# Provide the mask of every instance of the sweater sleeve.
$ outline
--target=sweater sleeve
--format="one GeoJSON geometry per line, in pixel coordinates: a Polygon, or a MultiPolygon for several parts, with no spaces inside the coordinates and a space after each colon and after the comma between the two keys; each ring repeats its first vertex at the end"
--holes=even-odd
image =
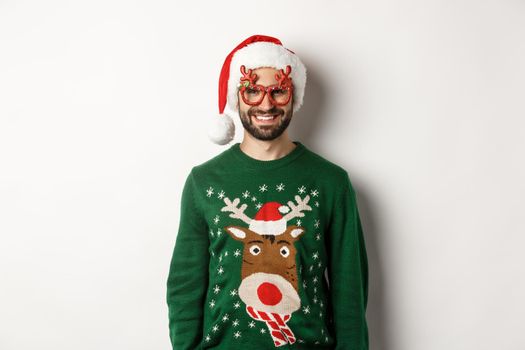
{"type": "Polygon", "coordinates": [[[208,250],[209,240],[207,233],[207,224],[202,214],[197,207],[194,194],[195,188],[193,175],[191,171],[186,180],[182,193],[178,231],[172,256],[167,283],[167,301],[169,312],[169,333],[173,350],[196,350],[202,338],[203,328],[203,315],[204,305],[208,283],[208,274],[209,254],[208,250]]]}
{"type": "Polygon", "coordinates": [[[346,178],[333,210],[328,232],[330,240],[328,244],[330,251],[328,272],[335,342],[335,350],[369,350],[368,328],[365,314],[367,305],[368,289],[368,269],[367,256],[361,223],[357,206],[356,195],[347,173],[346,178]]]}

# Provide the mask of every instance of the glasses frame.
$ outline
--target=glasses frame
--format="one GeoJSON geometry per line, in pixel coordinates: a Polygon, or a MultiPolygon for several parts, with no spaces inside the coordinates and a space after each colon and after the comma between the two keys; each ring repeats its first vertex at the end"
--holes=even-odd
{"type": "Polygon", "coordinates": [[[268,94],[269,99],[272,104],[278,106],[282,106],[287,105],[290,101],[293,94],[293,85],[285,86],[278,84],[271,85],[269,86],[265,86],[257,84],[242,85],[239,90],[242,98],[245,103],[251,106],[256,106],[261,104],[264,99],[265,95],[268,94]],[[260,99],[255,102],[251,102],[246,99],[244,95],[245,90],[251,88],[263,92],[260,99]],[[278,89],[285,90],[289,90],[289,94],[286,101],[280,103],[274,100],[271,93],[278,89]]]}

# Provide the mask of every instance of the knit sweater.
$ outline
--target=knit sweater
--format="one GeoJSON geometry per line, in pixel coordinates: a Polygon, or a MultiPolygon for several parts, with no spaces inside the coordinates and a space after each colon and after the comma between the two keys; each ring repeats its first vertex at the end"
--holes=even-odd
{"type": "Polygon", "coordinates": [[[238,142],[213,158],[193,167],[186,179],[182,194],[179,225],[167,281],[167,297],[170,337],[173,350],[216,349],[232,350],[241,349],[259,350],[268,349],[310,349],[367,350],[369,345],[366,312],[368,289],[368,265],[364,239],[356,201],[356,194],[346,170],[310,150],[300,142],[294,141],[296,147],[284,157],[266,161],[253,158],[242,151],[238,142]]]}

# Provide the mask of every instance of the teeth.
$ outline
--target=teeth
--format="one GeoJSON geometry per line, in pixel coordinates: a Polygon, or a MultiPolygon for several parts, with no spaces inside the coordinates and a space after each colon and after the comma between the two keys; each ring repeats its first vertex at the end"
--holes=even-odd
{"type": "Polygon", "coordinates": [[[274,119],[275,116],[257,116],[255,117],[259,120],[270,120],[274,119]]]}

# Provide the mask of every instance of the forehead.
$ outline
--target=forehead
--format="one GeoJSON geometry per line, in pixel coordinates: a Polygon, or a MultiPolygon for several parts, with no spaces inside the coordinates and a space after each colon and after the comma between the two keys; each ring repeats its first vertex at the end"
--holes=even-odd
{"type": "Polygon", "coordinates": [[[251,72],[256,74],[258,78],[256,79],[257,83],[264,83],[269,84],[278,82],[275,76],[279,71],[277,69],[269,67],[261,67],[256,69],[255,69],[251,72]]]}

